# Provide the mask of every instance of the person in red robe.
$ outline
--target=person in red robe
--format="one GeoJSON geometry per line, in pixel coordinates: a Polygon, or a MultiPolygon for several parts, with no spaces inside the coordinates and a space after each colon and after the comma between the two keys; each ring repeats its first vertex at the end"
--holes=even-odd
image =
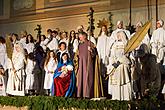
{"type": "Polygon", "coordinates": [[[59,96],[63,97],[63,96],[67,97],[71,97],[73,95],[75,88],[75,75],[74,71],[73,64],[69,59],[69,57],[68,53],[63,53],[62,56],[61,63],[60,61],[54,75],[54,80],[51,91],[51,95],[54,96],[59,96]]]}

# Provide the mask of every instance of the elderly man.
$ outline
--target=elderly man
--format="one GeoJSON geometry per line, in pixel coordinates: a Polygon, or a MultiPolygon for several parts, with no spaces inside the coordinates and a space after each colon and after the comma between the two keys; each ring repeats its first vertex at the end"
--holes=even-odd
{"type": "Polygon", "coordinates": [[[84,32],[80,32],[79,35],[80,43],[78,49],[78,53],[79,61],[78,63],[79,67],[78,65],[77,82],[77,97],[81,98],[83,97],[87,98],[91,98],[94,97],[94,58],[96,55],[96,49],[93,43],[87,39],[87,34],[84,32]]]}
{"type": "Polygon", "coordinates": [[[163,29],[164,21],[162,20],[158,20],[156,25],[157,29],[153,32],[153,35],[152,35],[150,43],[151,45],[152,54],[156,55],[157,57],[157,63],[162,63],[164,59],[164,55],[165,43],[165,30],[163,29]]]}

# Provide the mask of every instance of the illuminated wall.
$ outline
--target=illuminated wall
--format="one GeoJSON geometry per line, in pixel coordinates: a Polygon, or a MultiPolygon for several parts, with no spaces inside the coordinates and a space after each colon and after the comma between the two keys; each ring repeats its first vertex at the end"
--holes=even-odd
{"type": "MultiPolygon", "coordinates": [[[[91,7],[92,6],[95,11],[94,16],[96,29],[95,30],[95,36],[97,36],[99,32],[100,29],[97,28],[97,25],[98,21],[103,19],[104,18],[108,19],[109,15],[108,16],[108,12],[111,12],[113,14],[112,19],[113,25],[114,23],[115,25],[118,20],[123,20],[125,25],[129,25],[129,0],[4,0],[4,11],[3,9],[4,15],[0,17],[0,35],[5,35],[6,33],[10,33],[14,32],[20,34],[18,33],[22,30],[27,30],[27,32],[33,34],[31,35],[36,36],[36,32],[33,30],[35,29],[37,24],[41,24],[43,34],[45,34],[48,28],[53,29],[57,27],[63,30],[69,31],[76,28],[79,25],[83,25],[86,29],[88,25],[88,20],[87,15],[89,11],[89,7],[91,7]]],[[[148,19],[148,12],[146,2],[143,0],[133,0],[132,19],[132,24],[134,24],[138,21],[146,22],[148,19]]],[[[165,1],[160,1],[163,2],[159,6],[159,18],[164,19],[165,21],[165,15],[162,13],[165,11],[165,7],[164,3],[165,1]]],[[[150,5],[151,10],[151,14],[153,19],[153,27],[152,27],[154,30],[155,22],[155,6],[154,2],[150,5]]]]}

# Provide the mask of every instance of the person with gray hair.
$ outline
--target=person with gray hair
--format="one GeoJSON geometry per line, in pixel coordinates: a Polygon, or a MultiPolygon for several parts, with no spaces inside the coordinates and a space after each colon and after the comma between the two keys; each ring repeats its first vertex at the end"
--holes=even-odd
{"type": "Polygon", "coordinates": [[[107,67],[107,74],[109,75],[108,84],[108,94],[112,95],[112,100],[132,100],[132,91],[131,87],[130,72],[130,66],[129,66],[131,63],[126,54],[124,54],[124,48],[127,44],[127,41],[125,33],[123,31],[119,31],[118,33],[117,31],[117,39],[112,46],[110,58],[109,56],[109,65],[107,67]]]}

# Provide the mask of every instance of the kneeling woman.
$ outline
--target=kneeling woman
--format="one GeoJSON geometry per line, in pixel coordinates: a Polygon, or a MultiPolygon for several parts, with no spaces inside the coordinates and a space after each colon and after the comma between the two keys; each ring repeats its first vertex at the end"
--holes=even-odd
{"type": "Polygon", "coordinates": [[[54,96],[63,96],[68,97],[72,96],[73,93],[75,89],[75,75],[72,62],[69,59],[69,57],[67,53],[63,53],[61,58],[62,58],[58,65],[53,78],[54,78],[54,80],[51,91],[51,95],[54,96]]]}

